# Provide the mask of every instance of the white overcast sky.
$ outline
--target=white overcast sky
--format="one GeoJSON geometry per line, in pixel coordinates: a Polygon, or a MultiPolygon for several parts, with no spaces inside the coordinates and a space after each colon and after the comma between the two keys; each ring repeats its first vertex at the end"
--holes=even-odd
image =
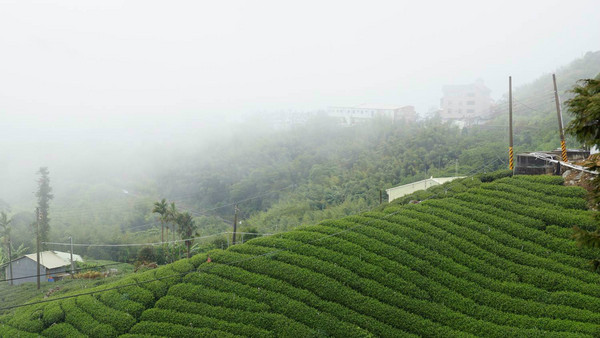
{"type": "Polygon", "coordinates": [[[88,181],[93,176],[124,180],[141,174],[163,162],[159,154],[171,154],[198,147],[200,135],[208,142],[218,142],[225,137],[216,122],[231,119],[238,122],[240,113],[324,109],[332,105],[378,104],[387,105],[414,105],[420,115],[439,103],[442,85],[470,83],[482,77],[496,99],[506,91],[509,74],[517,87],[600,48],[600,13],[598,0],[493,1],[307,1],[203,1],[99,0],[47,1],[0,0],[0,198],[32,209],[35,173],[40,166],[49,166],[57,199],[64,194],[65,185],[88,181]]]}
{"type": "Polygon", "coordinates": [[[506,91],[508,75],[512,75],[516,85],[525,83],[600,47],[600,3],[596,0],[546,1],[282,1],[154,1],[144,0],[52,1],[0,0],[0,114],[53,117],[68,115],[92,116],[183,113],[201,116],[264,111],[318,109],[333,105],[352,105],[361,103],[415,105],[421,114],[439,103],[442,85],[468,83],[482,77],[496,99],[506,91]]]}

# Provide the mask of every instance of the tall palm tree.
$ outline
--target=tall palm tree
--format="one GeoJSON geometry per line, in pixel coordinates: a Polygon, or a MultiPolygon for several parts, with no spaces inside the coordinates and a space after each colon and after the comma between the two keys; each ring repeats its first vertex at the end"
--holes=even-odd
{"type": "Polygon", "coordinates": [[[161,216],[159,217],[161,224],[161,242],[164,242],[164,228],[165,224],[167,221],[168,213],[168,209],[167,211],[168,205],[166,199],[163,198],[161,201],[157,202],[154,203],[154,207],[152,211],[153,213],[157,213],[161,216]]]}

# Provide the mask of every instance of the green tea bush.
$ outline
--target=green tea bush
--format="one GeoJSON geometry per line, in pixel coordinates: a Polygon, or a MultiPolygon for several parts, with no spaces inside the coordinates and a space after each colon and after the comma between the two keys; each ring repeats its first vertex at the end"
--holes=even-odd
{"type": "Polygon", "coordinates": [[[114,309],[125,312],[129,314],[135,318],[139,318],[141,314],[145,309],[144,305],[129,299],[129,293],[126,292],[121,294],[116,290],[112,290],[108,291],[103,291],[98,294],[100,300],[106,305],[114,309]]]}
{"type": "Polygon", "coordinates": [[[80,332],[71,325],[67,323],[63,322],[61,323],[54,324],[42,332],[41,334],[46,337],[62,338],[67,337],[88,337],[80,332]]]}
{"type": "Polygon", "coordinates": [[[185,280],[190,283],[197,284],[222,291],[235,292],[242,296],[266,303],[271,307],[271,311],[278,313],[314,329],[322,335],[337,336],[366,336],[369,331],[381,336],[393,334],[400,335],[405,333],[388,325],[379,322],[368,316],[359,314],[337,303],[324,300],[306,290],[296,288],[282,281],[263,275],[249,272],[237,267],[211,264],[215,267],[204,273],[187,275],[185,280]]]}
{"type": "Polygon", "coordinates": [[[195,328],[183,325],[169,323],[157,322],[141,321],[134,326],[129,333],[136,334],[158,336],[181,337],[188,337],[192,338],[201,337],[227,338],[232,337],[242,337],[221,331],[202,328],[195,328]]]}
{"type": "Polygon", "coordinates": [[[232,334],[249,337],[274,337],[271,333],[265,330],[257,328],[253,326],[240,323],[232,323],[225,321],[198,314],[192,314],[170,310],[154,308],[145,311],[140,319],[143,321],[172,323],[176,324],[199,328],[206,328],[219,331],[228,332],[232,334]]]}
{"type": "Polygon", "coordinates": [[[62,303],[62,307],[65,313],[65,322],[69,324],[85,335],[92,337],[115,337],[118,335],[116,330],[109,325],[98,322],[90,315],[77,306],[74,297],[61,302],[62,303]]]}
{"type": "Polygon", "coordinates": [[[366,296],[331,278],[294,265],[283,263],[264,257],[259,257],[251,261],[242,261],[249,256],[236,254],[232,252],[224,252],[220,255],[215,257],[213,261],[227,263],[238,261],[237,265],[251,271],[284,281],[296,287],[309,290],[318,296],[333,302],[341,304],[358,312],[372,317],[391,326],[407,331],[413,330],[417,327],[427,326],[427,332],[434,334],[458,334],[450,328],[400,308],[389,305],[374,298],[366,296]]]}
{"type": "Polygon", "coordinates": [[[12,317],[8,322],[9,325],[17,329],[22,331],[33,332],[41,332],[44,327],[44,322],[42,321],[44,304],[38,305],[28,306],[17,309],[12,317]]]}
{"type": "MultiPolygon", "coordinates": [[[[464,276],[469,270],[462,269],[450,260],[439,255],[435,250],[437,247],[436,240],[432,241],[432,249],[428,250],[407,239],[407,232],[400,228],[398,223],[391,223],[384,221],[378,221],[376,225],[385,227],[392,232],[397,231],[402,233],[402,237],[394,236],[389,233],[374,232],[369,227],[361,228],[355,232],[364,232],[363,243],[375,241],[370,246],[375,250],[379,250],[382,254],[386,251],[390,258],[394,257],[398,261],[413,267],[423,274],[427,275],[452,289],[461,292],[467,297],[472,297],[476,300],[483,301],[487,300],[492,308],[500,300],[486,297],[487,291],[479,286],[479,282],[486,282],[482,280],[474,279],[478,282],[471,282],[455,276],[464,276]],[[389,247],[376,242],[375,238],[390,244],[389,247]],[[446,273],[440,269],[457,270],[450,274],[446,273]],[[427,258],[427,262],[422,261],[421,257],[427,258]],[[467,290],[474,288],[477,292],[467,290]],[[403,254],[403,249],[407,251],[403,254]]],[[[508,297],[504,297],[501,304],[507,304],[512,301],[511,311],[538,316],[550,316],[548,309],[552,307],[545,304],[538,304],[508,297]],[[522,312],[534,310],[536,312],[522,312]]],[[[597,322],[600,317],[589,311],[568,308],[558,307],[567,319],[597,322]]],[[[354,233],[348,233],[343,236],[354,236],[354,233]]],[[[421,234],[421,243],[426,239],[421,234]]],[[[478,275],[469,274],[470,278],[478,275]]]]}
{"type": "Polygon", "coordinates": [[[516,180],[522,180],[527,182],[536,183],[544,185],[563,185],[564,181],[564,180],[561,176],[541,175],[516,175],[512,177],[516,180]]]}
{"type": "Polygon", "coordinates": [[[0,324],[0,337],[11,337],[9,338],[15,337],[32,338],[39,337],[39,334],[25,331],[12,327],[6,324],[0,324]]]}
{"type": "Polygon", "coordinates": [[[112,326],[118,334],[126,333],[136,322],[135,318],[130,314],[113,309],[105,305],[91,295],[86,295],[84,296],[80,296],[76,298],[76,302],[79,307],[91,315],[99,322],[112,326]]]}
{"type": "Polygon", "coordinates": [[[203,302],[209,304],[223,306],[230,308],[234,308],[243,310],[260,312],[269,311],[270,307],[268,305],[248,298],[242,297],[234,293],[224,292],[208,289],[201,286],[185,283],[181,283],[172,287],[171,287],[168,293],[170,295],[182,298],[190,301],[199,302],[203,302]]]}
{"type": "Polygon", "coordinates": [[[47,304],[44,308],[42,318],[45,325],[47,327],[60,322],[64,321],[64,313],[58,301],[56,301],[47,304]]]}
{"type": "Polygon", "coordinates": [[[156,307],[162,309],[167,309],[187,313],[199,314],[234,323],[241,323],[264,329],[273,332],[278,336],[288,336],[292,333],[301,337],[307,337],[316,336],[316,332],[312,329],[280,314],[267,312],[258,312],[242,310],[219,306],[211,305],[201,302],[192,302],[169,295],[161,298],[157,303],[156,307]]]}
{"type": "MultiPolygon", "coordinates": [[[[583,199],[579,197],[566,197],[558,196],[550,192],[544,193],[527,189],[514,184],[510,184],[499,181],[490,184],[482,185],[481,188],[491,190],[496,190],[514,194],[522,199],[524,198],[538,200],[566,209],[574,209],[587,210],[587,202],[583,199]]],[[[555,186],[548,186],[562,191],[565,187],[555,186]]],[[[526,182],[521,180],[516,181],[517,182],[526,182]]]]}
{"type": "MultiPolygon", "coordinates": [[[[442,322],[449,322],[452,327],[484,335],[492,335],[512,332],[517,333],[513,327],[507,326],[509,324],[525,328],[543,328],[549,330],[562,330],[569,325],[546,319],[540,320],[526,316],[504,313],[493,308],[483,307],[469,299],[465,298],[446,288],[438,287],[435,294],[445,293],[445,295],[436,299],[437,303],[433,303],[404,296],[400,287],[396,291],[383,289],[379,292],[373,291],[381,287],[368,281],[361,281],[360,278],[345,280],[349,285],[365,294],[369,294],[391,304],[408,310],[413,313],[420,314],[425,317],[431,316],[442,322]],[[482,317],[485,311],[485,318],[479,318],[489,321],[485,323],[465,316],[461,312],[467,312],[471,315],[482,317]],[[461,313],[459,313],[443,308],[440,304],[448,304],[461,313]]],[[[292,243],[286,243],[281,247],[297,248],[300,253],[310,254],[311,258],[300,262],[298,256],[284,252],[280,252],[274,255],[275,258],[297,266],[311,267],[315,271],[334,276],[333,270],[339,269],[318,259],[329,256],[324,252],[313,252],[307,247],[301,247],[292,243]]],[[[591,333],[595,331],[595,326],[569,322],[570,327],[575,327],[583,333],[591,333]]],[[[273,238],[268,240],[276,241],[281,239],[273,238]]],[[[264,245],[267,240],[263,240],[260,245],[264,245]]],[[[243,246],[247,249],[252,246],[243,246]]],[[[256,241],[251,244],[256,245],[256,241]]]]}
{"type": "Polygon", "coordinates": [[[494,172],[482,174],[478,175],[478,179],[479,178],[481,182],[490,182],[503,178],[507,177],[511,177],[513,176],[513,172],[514,171],[506,169],[508,170],[499,170],[494,172]]]}
{"type": "MultiPolygon", "coordinates": [[[[516,179],[506,179],[498,181],[498,183],[503,183],[526,189],[550,196],[553,196],[565,198],[585,198],[587,194],[586,190],[584,188],[575,186],[562,186],[562,179],[555,179],[561,184],[548,184],[536,182],[535,180],[526,179],[517,176],[516,179]]],[[[533,177],[527,177],[532,179],[533,177]]]]}

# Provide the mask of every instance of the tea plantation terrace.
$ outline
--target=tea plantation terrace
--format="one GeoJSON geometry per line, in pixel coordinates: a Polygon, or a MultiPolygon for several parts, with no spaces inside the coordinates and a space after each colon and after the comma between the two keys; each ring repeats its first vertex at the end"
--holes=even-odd
{"type": "Polygon", "coordinates": [[[122,279],[115,283],[73,293],[71,298],[56,299],[19,308],[0,318],[0,336],[7,337],[84,337],[139,337],[144,336],[213,337],[303,337],[324,336],[343,337],[464,336],[507,337],[591,337],[600,335],[600,275],[591,271],[587,262],[598,254],[592,249],[578,248],[570,237],[573,225],[593,229],[595,225],[591,212],[586,210],[585,189],[562,186],[562,178],[549,176],[514,176],[483,183],[473,178],[460,179],[440,188],[419,204],[390,203],[378,210],[334,220],[268,237],[258,238],[225,250],[216,250],[122,279]]]}

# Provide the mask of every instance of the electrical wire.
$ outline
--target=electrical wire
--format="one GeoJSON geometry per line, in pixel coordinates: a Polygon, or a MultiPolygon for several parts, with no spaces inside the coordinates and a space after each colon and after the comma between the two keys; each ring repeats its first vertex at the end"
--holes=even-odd
{"type": "MultiPolygon", "coordinates": [[[[210,264],[208,265],[202,266],[194,272],[188,271],[143,281],[137,281],[133,283],[126,284],[100,290],[81,293],[49,299],[37,301],[25,304],[22,304],[5,307],[0,308],[0,311],[45,303],[67,299],[73,298],[86,295],[92,295],[133,286],[137,286],[144,284],[185,275],[192,273],[200,273],[208,271],[214,267],[226,265],[227,266],[241,263],[263,257],[274,255],[280,252],[286,251],[302,245],[308,244],[345,233],[368,225],[373,221],[369,221],[332,234],[321,237],[307,243],[300,243],[297,245],[287,248],[277,249],[263,254],[257,255],[227,263],[210,264]]],[[[384,217],[392,216],[400,212],[401,210],[388,214],[384,217]]]]}
{"type": "MultiPolygon", "coordinates": [[[[233,232],[223,232],[219,233],[208,235],[176,240],[160,242],[136,243],[110,244],[103,244],[81,243],[73,243],[73,244],[65,242],[42,242],[43,244],[56,245],[70,246],[70,245],[82,247],[119,247],[142,246],[152,246],[166,244],[176,243],[181,242],[192,241],[198,239],[202,239],[214,237],[224,235],[230,234],[233,232]]],[[[261,233],[237,232],[235,234],[250,234],[262,236],[273,235],[269,233],[259,234],[261,233]]]]}

